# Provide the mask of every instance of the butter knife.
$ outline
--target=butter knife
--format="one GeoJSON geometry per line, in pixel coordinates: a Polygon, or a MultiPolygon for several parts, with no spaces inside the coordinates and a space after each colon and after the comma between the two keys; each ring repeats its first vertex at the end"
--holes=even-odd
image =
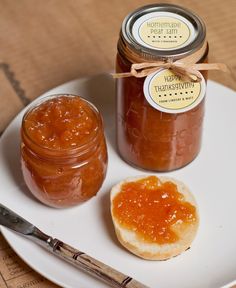
{"type": "Polygon", "coordinates": [[[108,284],[112,287],[119,288],[148,288],[148,287],[132,278],[95,259],[85,253],[70,246],[57,239],[45,234],[35,226],[29,222],[6,207],[0,204],[0,224],[14,231],[23,235],[29,239],[33,241],[42,246],[54,254],[58,256],[71,264],[96,277],[102,280],[108,284]]]}

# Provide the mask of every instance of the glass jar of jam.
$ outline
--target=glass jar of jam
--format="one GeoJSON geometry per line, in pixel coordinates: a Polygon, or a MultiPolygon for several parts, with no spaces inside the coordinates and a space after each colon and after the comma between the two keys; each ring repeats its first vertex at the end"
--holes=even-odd
{"type": "MultiPolygon", "coordinates": [[[[198,155],[201,144],[204,110],[204,87],[200,86],[201,93],[196,95],[197,83],[183,80],[171,70],[171,74],[158,78],[156,77],[167,70],[165,66],[145,77],[140,78],[135,76],[118,78],[116,87],[117,103],[117,143],[119,152],[122,158],[129,163],[140,168],[156,171],[168,171],[180,168],[188,164],[198,155]],[[155,99],[150,96],[152,76],[156,83],[152,88],[156,94],[155,99]]],[[[194,63],[207,62],[208,49],[205,26],[200,18],[188,10],[176,5],[168,4],[156,4],[140,8],[126,17],[123,22],[118,43],[118,50],[116,64],[116,73],[127,73],[131,71],[132,64],[141,63],[154,63],[158,62],[169,63],[185,61],[187,66],[194,59],[194,63]]],[[[205,84],[207,74],[204,70],[201,85],[205,84]]]]}
{"type": "Polygon", "coordinates": [[[43,203],[53,207],[59,208],[72,206],[87,200],[96,194],[101,186],[106,175],[107,161],[107,150],[104,136],[102,119],[100,114],[93,104],[84,99],[74,95],[54,95],[39,100],[32,103],[30,107],[23,117],[21,133],[22,140],[21,149],[21,162],[24,179],[29,189],[34,196],[43,203]]]}

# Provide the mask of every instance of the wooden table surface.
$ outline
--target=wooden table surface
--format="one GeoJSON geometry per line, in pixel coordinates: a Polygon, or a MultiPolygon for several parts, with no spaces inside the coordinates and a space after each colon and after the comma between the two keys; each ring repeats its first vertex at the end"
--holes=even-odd
{"type": "MultiPolygon", "coordinates": [[[[1,133],[11,120],[25,105],[45,91],[58,85],[73,79],[110,71],[114,69],[116,46],[121,23],[124,17],[131,11],[140,6],[156,2],[158,1],[130,0],[42,0],[38,1],[28,0],[0,0],[0,131],[1,133]]],[[[230,87],[236,90],[236,0],[230,0],[176,0],[167,2],[181,5],[193,10],[202,17],[206,24],[208,38],[210,46],[210,62],[225,62],[230,68],[233,73],[227,74],[216,72],[210,74],[210,78],[230,87]]],[[[0,234],[0,288],[5,287],[17,288],[26,287],[57,287],[33,271],[18,258],[0,234]]]]}

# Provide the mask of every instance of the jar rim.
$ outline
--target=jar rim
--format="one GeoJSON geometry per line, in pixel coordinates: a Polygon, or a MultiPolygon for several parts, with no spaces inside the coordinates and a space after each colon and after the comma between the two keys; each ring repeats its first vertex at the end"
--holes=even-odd
{"type": "Polygon", "coordinates": [[[161,59],[169,57],[176,60],[184,57],[193,53],[199,49],[203,46],[206,39],[206,28],[204,23],[200,17],[193,12],[189,10],[178,5],[166,3],[158,3],[141,7],[128,14],[123,21],[120,33],[120,40],[118,43],[118,50],[122,50],[121,46],[127,46],[134,52],[147,60],[152,59],[161,59]],[[189,43],[185,46],[179,48],[167,50],[150,48],[143,45],[136,40],[132,32],[132,28],[136,20],[145,15],[154,12],[168,12],[176,14],[182,16],[192,24],[195,30],[196,34],[192,42],[189,43]]]}
{"type": "Polygon", "coordinates": [[[55,153],[61,157],[65,152],[72,156],[73,154],[80,155],[86,153],[90,146],[92,146],[95,144],[100,133],[100,127],[102,127],[103,123],[102,118],[99,111],[95,105],[86,99],[78,95],[69,93],[60,93],[56,94],[53,94],[40,97],[32,101],[27,107],[27,109],[23,115],[21,129],[22,127],[22,134],[36,147],[40,149],[43,149],[41,150],[50,153],[48,154],[55,153]],[[66,97],[71,98],[78,97],[87,104],[89,108],[93,111],[97,121],[98,125],[97,129],[88,137],[87,141],[83,142],[82,145],[79,145],[75,147],[71,147],[62,149],[58,149],[46,147],[37,143],[28,133],[26,129],[24,124],[27,117],[34,109],[38,107],[42,104],[53,99],[59,98],[60,97],[66,97]]]}

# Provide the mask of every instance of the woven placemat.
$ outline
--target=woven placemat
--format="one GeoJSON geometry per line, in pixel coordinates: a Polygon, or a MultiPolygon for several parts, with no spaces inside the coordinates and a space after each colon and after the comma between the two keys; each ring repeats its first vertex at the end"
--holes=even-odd
{"type": "MultiPolygon", "coordinates": [[[[123,19],[127,14],[136,8],[157,1],[131,0],[105,0],[97,2],[96,0],[66,0],[35,1],[29,0],[13,1],[0,0],[0,126],[1,134],[13,117],[26,105],[33,99],[49,89],[73,79],[114,70],[116,47],[120,26],[123,19]]],[[[206,23],[210,48],[210,62],[225,62],[231,69],[233,74],[215,73],[210,73],[210,78],[230,87],[236,90],[236,28],[236,0],[230,0],[225,1],[213,0],[201,1],[197,0],[168,1],[168,2],[182,5],[191,9],[201,16],[206,23]]],[[[36,273],[20,260],[1,236],[0,241],[0,287],[22,288],[27,287],[57,287],[36,273]]]]}

